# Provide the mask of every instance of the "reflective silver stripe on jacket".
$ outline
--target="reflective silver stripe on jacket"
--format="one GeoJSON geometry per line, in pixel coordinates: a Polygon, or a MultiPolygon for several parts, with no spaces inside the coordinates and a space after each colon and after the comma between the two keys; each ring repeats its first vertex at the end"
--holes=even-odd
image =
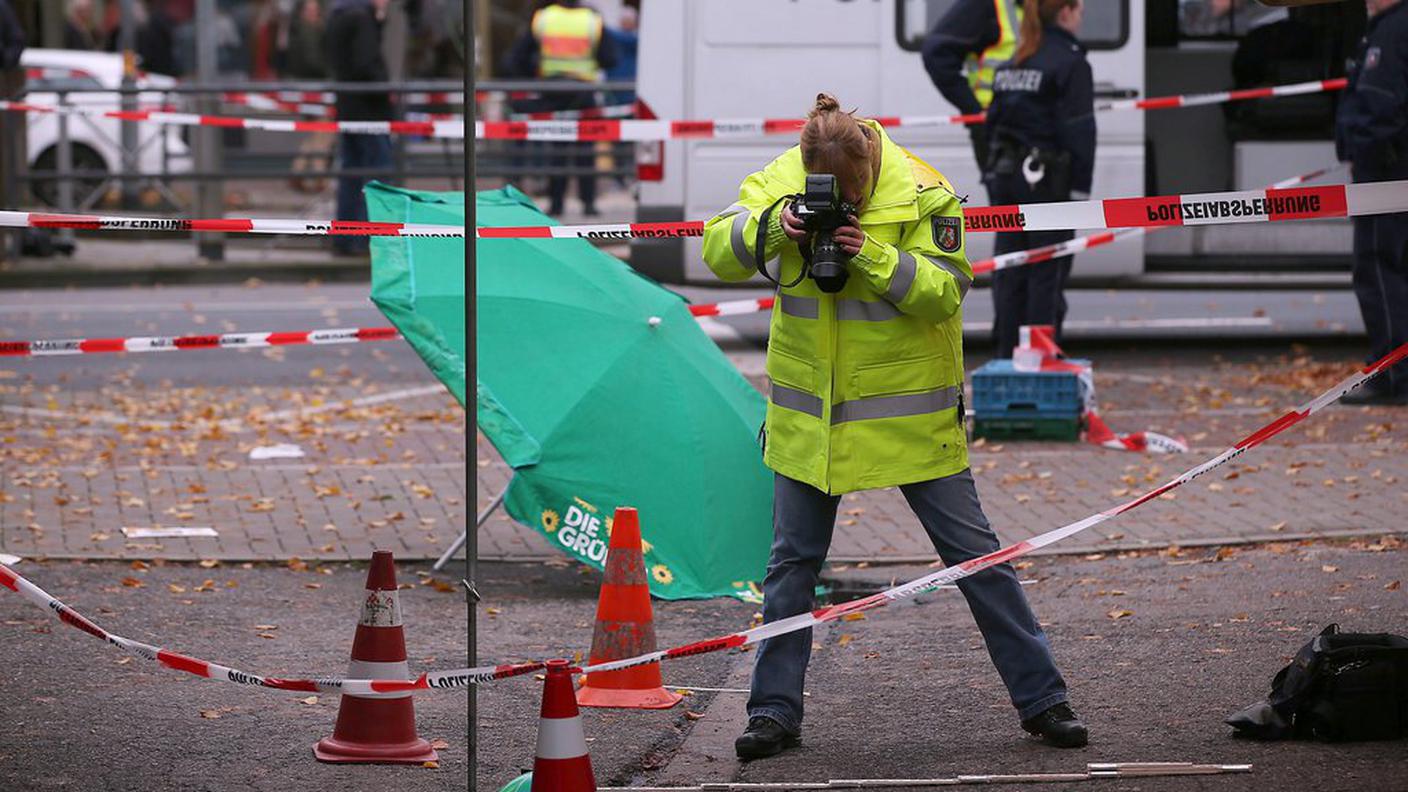
{"type": "Polygon", "coordinates": [[[822,398],[812,394],[772,383],[770,399],[772,403],[780,407],[804,413],[820,419],[822,415],[822,398]]]}
{"type": "Polygon", "coordinates": [[[733,253],[738,261],[746,267],[757,269],[758,262],[746,247],[744,240],[745,227],[750,215],[746,211],[734,215],[730,232],[730,240],[733,253]]]}
{"type": "Polygon", "coordinates": [[[958,285],[960,298],[960,302],[965,298],[972,285],[973,280],[957,266],[946,259],[941,258],[937,259],[928,259],[926,256],[925,260],[930,262],[938,266],[946,271],[953,276],[958,285]]]}
{"type": "Polygon", "coordinates": [[[896,304],[902,301],[909,291],[915,279],[917,271],[916,261],[912,255],[904,251],[898,251],[899,259],[888,289],[885,295],[887,299],[896,304]]]}
{"type": "Polygon", "coordinates": [[[851,421],[923,415],[957,407],[960,389],[955,385],[926,392],[851,400],[833,405],[831,419],[833,425],[851,421]]]}
{"type": "Polygon", "coordinates": [[[781,311],[785,314],[793,317],[807,319],[817,319],[819,315],[819,302],[818,298],[806,297],[783,293],[779,300],[781,311]]]}
{"type": "Polygon", "coordinates": [[[892,303],[881,301],[867,301],[855,299],[841,299],[836,301],[836,317],[841,320],[876,322],[885,321],[901,316],[901,312],[892,303]]]}

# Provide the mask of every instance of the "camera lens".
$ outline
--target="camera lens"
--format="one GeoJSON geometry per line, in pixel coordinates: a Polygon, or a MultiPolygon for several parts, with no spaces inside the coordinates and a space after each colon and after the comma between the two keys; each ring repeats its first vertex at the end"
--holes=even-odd
{"type": "Polygon", "coordinates": [[[849,257],[839,248],[830,232],[817,233],[813,248],[810,274],[820,290],[825,293],[835,293],[841,291],[845,285],[848,275],[845,262],[849,257]]]}

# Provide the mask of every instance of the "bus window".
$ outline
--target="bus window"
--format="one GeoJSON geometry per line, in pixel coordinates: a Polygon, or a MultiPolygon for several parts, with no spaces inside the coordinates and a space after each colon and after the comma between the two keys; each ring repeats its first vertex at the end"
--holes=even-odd
{"type": "Polygon", "coordinates": [[[1288,8],[1265,6],[1255,0],[1178,0],[1179,34],[1185,39],[1239,38],[1254,29],[1264,25],[1288,19],[1290,15],[1288,8]]]}
{"type": "MultiPolygon", "coordinates": [[[[1085,0],[1084,14],[1079,39],[1089,50],[1119,49],[1127,42],[1129,34],[1128,0],[1085,0]]],[[[923,37],[953,4],[957,0],[896,0],[896,33],[899,45],[906,50],[917,51],[921,48],[923,37]]],[[[1217,3],[1228,0],[1212,0],[1217,3]]]]}

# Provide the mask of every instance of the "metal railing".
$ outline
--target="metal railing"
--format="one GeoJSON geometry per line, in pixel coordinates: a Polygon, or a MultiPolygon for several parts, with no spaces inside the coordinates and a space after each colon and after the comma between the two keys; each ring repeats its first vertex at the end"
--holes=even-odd
{"type": "MultiPolygon", "coordinates": [[[[459,141],[392,135],[392,164],[385,168],[344,168],[339,165],[335,136],[325,133],[287,133],[229,128],[177,127],[59,112],[52,115],[21,114],[30,146],[13,183],[28,186],[28,193],[3,195],[7,208],[35,202],[63,212],[88,211],[104,200],[115,187],[126,199],[146,190],[156,193],[161,211],[190,215],[197,200],[174,187],[180,183],[215,187],[216,201],[199,214],[220,213],[233,182],[257,180],[297,180],[325,183],[321,191],[308,196],[310,203],[327,198],[341,176],[402,182],[412,179],[433,182],[444,180],[450,190],[463,189],[463,144],[459,141]],[[211,133],[215,168],[203,167],[197,157],[200,133],[211,133]],[[37,139],[34,130],[51,119],[55,132],[37,139]],[[124,129],[136,127],[135,136],[124,129]]],[[[462,83],[447,81],[388,83],[280,82],[236,82],[100,88],[81,85],[47,84],[42,80],[27,86],[19,99],[33,101],[36,95],[61,108],[84,105],[117,111],[139,96],[166,109],[213,113],[225,94],[306,93],[388,93],[392,95],[462,93],[462,83]]],[[[290,114],[225,103],[226,115],[287,118],[290,114]]],[[[430,112],[446,112],[458,106],[425,104],[430,112]]],[[[398,113],[423,107],[395,101],[398,113]]],[[[218,258],[222,252],[210,250],[208,238],[202,255],[218,258]]]]}

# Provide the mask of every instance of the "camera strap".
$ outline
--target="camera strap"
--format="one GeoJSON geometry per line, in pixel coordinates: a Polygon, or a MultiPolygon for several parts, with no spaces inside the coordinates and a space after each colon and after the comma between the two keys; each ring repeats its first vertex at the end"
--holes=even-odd
{"type": "Polygon", "coordinates": [[[767,230],[771,215],[776,208],[785,201],[800,199],[800,195],[782,195],[760,214],[755,236],[755,247],[754,252],[756,267],[766,280],[774,284],[779,290],[796,286],[805,278],[810,264],[808,247],[799,245],[799,249],[804,259],[804,264],[798,276],[793,282],[786,284],[780,283],[781,265],[779,256],[779,278],[774,278],[767,272],[765,258],[767,230]]]}

